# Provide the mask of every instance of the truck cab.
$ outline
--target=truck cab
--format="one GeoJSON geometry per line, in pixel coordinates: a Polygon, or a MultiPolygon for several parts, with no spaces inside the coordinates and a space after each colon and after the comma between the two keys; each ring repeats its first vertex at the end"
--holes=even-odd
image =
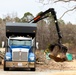
{"type": "Polygon", "coordinates": [[[28,68],[33,71],[35,71],[35,64],[36,58],[35,54],[36,44],[36,37],[35,39],[36,31],[36,24],[31,24],[33,25],[26,23],[7,23],[6,26],[6,39],[7,37],[6,43],[6,47],[4,59],[4,70],[9,70],[11,68],[28,68]]]}

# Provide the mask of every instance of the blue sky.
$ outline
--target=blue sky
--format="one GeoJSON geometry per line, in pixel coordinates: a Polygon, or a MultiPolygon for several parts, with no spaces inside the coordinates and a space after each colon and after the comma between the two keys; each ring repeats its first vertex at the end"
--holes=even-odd
{"type": "MultiPolygon", "coordinates": [[[[11,14],[13,13],[17,13],[17,16],[21,18],[24,14],[26,12],[30,12],[35,16],[37,16],[35,15],[41,11],[44,11],[50,8],[54,8],[57,13],[57,18],[59,19],[62,14],[68,9],[71,8],[76,5],[76,3],[75,2],[65,3],[64,2],[60,3],[52,4],[52,3],[47,5],[43,5],[43,4],[37,2],[37,0],[0,0],[0,17],[2,18],[6,17],[4,16],[8,14],[8,13],[11,14]]],[[[76,24],[76,15],[75,17],[76,13],[75,11],[73,11],[68,13],[62,18],[65,22],[69,22],[69,21],[73,23],[74,24],[76,24]]]]}

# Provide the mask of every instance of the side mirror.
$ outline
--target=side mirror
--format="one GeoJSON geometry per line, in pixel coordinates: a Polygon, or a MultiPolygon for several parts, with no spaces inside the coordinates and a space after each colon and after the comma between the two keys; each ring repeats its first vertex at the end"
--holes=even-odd
{"type": "Polygon", "coordinates": [[[40,43],[36,42],[36,48],[39,49],[39,44],[40,43]]]}
{"type": "Polygon", "coordinates": [[[5,43],[6,42],[2,41],[2,48],[4,48],[5,43]]]}
{"type": "Polygon", "coordinates": [[[35,46],[35,39],[32,39],[32,46],[35,46]]]}

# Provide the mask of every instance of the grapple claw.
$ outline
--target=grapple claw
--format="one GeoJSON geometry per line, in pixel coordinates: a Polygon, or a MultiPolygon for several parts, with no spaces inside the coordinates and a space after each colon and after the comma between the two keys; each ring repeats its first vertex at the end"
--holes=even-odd
{"type": "Polygon", "coordinates": [[[52,59],[53,59],[57,62],[61,62],[66,61],[66,54],[67,50],[68,50],[66,46],[58,44],[52,44],[54,45],[50,45],[49,50],[50,48],[50,53],[49,57],[52,59]]]}

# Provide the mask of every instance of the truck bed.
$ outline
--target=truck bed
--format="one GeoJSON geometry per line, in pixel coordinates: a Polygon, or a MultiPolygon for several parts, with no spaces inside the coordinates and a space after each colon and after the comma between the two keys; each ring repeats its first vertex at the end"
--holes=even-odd
{"type": "Polygon", "coordinates": [[[37,27],[36,23],[6,23],[6,35],[7,37],[12,36],[28,36],[35,37],[36,32],[37,28],[37,27]]]}

